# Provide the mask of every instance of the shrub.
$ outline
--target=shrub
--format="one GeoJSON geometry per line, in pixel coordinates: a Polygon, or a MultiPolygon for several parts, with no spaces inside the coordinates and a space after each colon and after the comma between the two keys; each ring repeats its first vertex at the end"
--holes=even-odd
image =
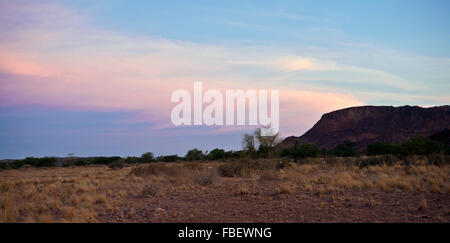
{"type": "Polygon", "coordinates": [[[127,157],[124,162],[127,164],[136,164],[141,162],[141,158],[135,157],[127,157]]]}
{"type": "Polygon", "coordinates": [[[144,186],[141,192],[141,195],[145,197],[153,197],[157,195],[160,191],[161,188],[159,184],[152,183],[154,184],[148,184],[144,185],[144,186]]]}
{"type": "Polygon", "coordinates": [[[0,162],[0,169],[10,169],[11,167],[10,163],[12,162],[0,162]]]}
{"type": "Polygon", "coordinates": [[[279,172],[278,174],[276,170],[266,170],[268,171],[264,171],[259,178],[260,180],[264,181],[268,181],[279,180],[280,178],[279,172]]]}
{"type": "Polygon", "coordinates": [[[266,146],[262,145],[260,145],[256,153],[256,157],[265,158],[269,157],[269,156],[273,149],[273,147],[266,146]]]}
{"type": "Polygon", "coordinates": [[[367,150],[367,154],[370,155],[374,155],[393,154],[397,154],[398,152],[398,147],[389,143],[385,142],[378,142],[380,143],[376,143],[368,145],[367,150]]]}
{"type": "Polygon", "coordinates": [[[215,160],[222,159],[226,157],[226,154],[224,150],[223,149],[219,149],[217,148],[210,151],[210,153],[208,155],[208,159],[211,160],[215,160]]]}
{"type": "Polygon", "coordinates": [[[14,162],[10,162],[10,164],[11,168],[16,169],[20,168],[25,165],[25,164],[24,160],[15,160],[14,162]]]}
{"type": "Polygon", "coordinates": [[[182,174],[184,170],[182,167],[177,165],[169,166],[165,164],[160,164],[154,163],[156,164],[149,164],[145,166],[141,166],[133,168],[129,173],[138,176],[160,175],[162,175],[161,174],[173,177],[178,176],[182,174]]]}
{"type": "Polygon", "coordinates": [[[154,154],[152,152],[148,152],[146,153],[145,153],[141,155],[141,159],[140,162],[145,163],[153,162],[155,160],[154,158],[154,154]]]}
{"type": "Polygon", "coordinates": [[[209,169],[207,170],[199,170],[195,172],[194,173],[193,181],[197,184],[203,186],[204,186],[216,183],[219,179],[219,176],[216,170],[209,169]]]}
{"type": "Polygon", "coordinates": [[[310,157],[318,157],[322,152],[322,150],[314,144],[303,144],[299,145],[298,141],[296,141],[293,147],[286,149],[283,150],[280,155],[283,156],[287,156],[291,157],[295,159],[310,157]]]}
{"type": "Polygon", "coordinates": [[[202,160],[204,157],[204,156],[202,151],[196,148],[193,149],[188,151],[186,155],[185,154],[185,159],[188,161],[198,160],[202,160]]]}
{"type": "Polygon", "coordinates": [[[115,161],[108,165],[109,168],[114,169],[120,169],[124,167],[124,161],[122,160],[117,160],[119,161],[115,161]]]}
{"type": "Polygon", "coordinates": [[[77,166],[84,166],[89,164],[88,160],[80,158],[76,160],[74,164],[77,166]]]}
{"type": "Polygon", "coordinates": [[[98,157],[90,158],[88,162],[90,164],[98,164],[107,165],[113,162],[121,159],[121,157],[117,156],[113,156],[111,157],[98,157]]]}
{"type": "Polygon", "coordinates": [[[244,167],[242,163],[242,162],[237,161],[233,161],[233,162],[226,163],[219,166],[218,169],[219,174],[224,177],[228,177],[243,176],[244,171],[244,167]]]}
{"type": "Polygon", "coordinates": [[[389,165],[393,165],[396,161],[397,163],[398,159],[396,156],[389,154],[386,155],[366,158],[358,161],[357,162],[361,168],[371,166],[378,165],[382,165],[384,164],[389,165]]]}
{"type": "Polygon", "coordinates": [[[56,166],[56,158],[52,157],[37,158],[29,157],[24,160],[23,161],[24,164],[26,164],[37,167],[52,167],[56,166]]]}
{"type": "Polygon", "coordinates": [[[246,157],[246,155],[247,155],[245,151],[240,150],[238,151],[229,151],[228,153],[232,152],[231,153],[231,158],[237,159],[246,157]]]}
{"type": "Polygon", "coordinates": [[[448,156],[442,154],[438,154],[434,153],[427,156],[428,163],[431,165],[441,166],[446,165],[449,158],[448,156]]]}
{"type": "Polygon", "coordinates": [[[407,142],[401,145],[399,149],[399,153],[403,155],[427,155],[435,153],[444,153],[445,151],[445,147],[441,144],[432,140],[424,138],[419,136],[415,136],[415,137],[410,138],[407,142]]]}
{"type": "Polygon", "coordinates": [[[220,175],[225,177],[248,176],[254,173],[261,172],[265,170],[274,170],[280,167],[280,162],[275,160],[258,160],[248,159],[246,160],[237,161],[229,162],[225,163],[219,166],[218,170],[220,175]]]}
{"type": "Polygon", "coordinates": [[[329,152],[333,155],[341,157],[347,157],[356,156],[357,154],[355,148],[354,149],[355,143],[350,141],[346,141],[344,142],[339,144],[333,149],[329,152]]]}
{"type": "Polygon", "coordinates": [[[182,159],[176,155],[168,155],[166,156],[158,156],[157,161],[166,162],[172,162],[182,159]]]}

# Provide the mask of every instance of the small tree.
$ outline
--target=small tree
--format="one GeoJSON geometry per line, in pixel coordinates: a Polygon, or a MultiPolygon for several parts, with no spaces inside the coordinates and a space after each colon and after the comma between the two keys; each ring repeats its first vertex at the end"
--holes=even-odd
{"type": "Polygon", "coordinates": [[[319,157],[322,152],[322,150],[314,144],[300,144],[297,140],[292,148],[285,149],[281,152],[281,156],[286,156],[294,158],[296,160],[300,158],[311,157],[319,157]]]}
{"type": "Polygon", "coordinates": [[[414,155],[412,154],[421,155],[426,155],[436,153],[444,153],[445,151],[445,147],[441,144],[432,140],[419,136],[415,136],[415,137],[410,138],[407,142],[401,145],[399,150],[402,155],[414,155]]]}
{"type": "Polygon", "coordinates": [[[332,154],[341,157],[347,157],[356,156],[357,154],[357,153],[354,147],[356,144],[353,142],[349,141],[345,141],[345,142],[338,144],[335,148],[330,151],[331,153],[332,154]]]}
{"type": "Polygon", "coordinates": [[[208,159],[211,160],[213,160],[222,159],[226,157],[226,152],[222,149],[215,148],[217,149],[213,149],[208,155],[208,159]]]}
{"type": "Polygon", "coordinates": [[[276,145],[280,142],[279,133],[269,136],[263,136],[263,135],[260,128],[257,128],[254,133],[254,137],[255,137],[258,143],[259,147],[273,148],[276,145]]]}
{"type": "Polygon", "coordinates": [[[377,142],[379,143],[370,144],[368,145],[367,150],[367,154],[370,155],[377,155],[392,154],[396,154],[398,151],[398,147],[389,143],[385,142],[377,142]]]}
{"type": "Polygon", "coordinates": [[[185,159],[188,161],[198,160],[202,160],[204,157],[203,152],[200,150],[196,148],[189,150],[185,156],[185,159]]]}
{"type": "Polygon", "coordinates": [[[156,159],[154,159],[154,154],[151,152],[147,152],[141,155],[141,162],[146,163],[152,162],[156,159]]]}
{"type": "Polygon", "coordinates": [[[253,135],[249,134],[244,134],[243,140],[242,143],[242,148],[245,152],[246,151],[250,152],[255,150],[255,139],[253,135]]]}
{"type": "Polygon", "coordinates": [[[258,151],[257,155],[260,157],[264,157],[264,158],[268,157],[273,150],[273,149],[280,141],[279,134],[277,133],[273,135],[269,135],[263,136],[262,132],[260,128],[259,128],[255,130],[254,135],[258,145],[258,151]]]}

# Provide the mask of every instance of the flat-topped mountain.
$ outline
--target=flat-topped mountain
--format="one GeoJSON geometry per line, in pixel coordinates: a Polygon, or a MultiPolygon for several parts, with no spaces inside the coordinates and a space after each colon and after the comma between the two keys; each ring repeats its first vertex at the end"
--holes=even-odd
{"type": "Polygon", "coordinates": [[[281,143],[286,146],[292,146],[296,140],[302,143],[314,143],[320,147],[326,149],[330,149],[342,142],[348,140],[356,143],[356,148],[360,151],[365,150],[368,144],[377,142],[402,143],[406,141],[411,137],[417,135],[428,137],[444,130],[450,128],[450,105],[426,108],[415,106],[403,106],[399,107],[387,106],[367,106],[353,107],[335,111],[324,114],[321,118],[311,129],[301,136],[297,137],[294,136],[288,137],[281,143]]]}

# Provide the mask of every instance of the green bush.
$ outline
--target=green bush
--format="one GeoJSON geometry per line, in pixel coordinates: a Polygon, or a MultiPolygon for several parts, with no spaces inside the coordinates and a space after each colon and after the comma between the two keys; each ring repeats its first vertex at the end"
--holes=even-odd
{"type": "Polygon", "coordinates": [[[354,147],[355,145],[355,143],[350,141],[345,141],[345,142],[338,144],[335,148],[330,151],[331,154],[340,157],[347,157],[356,156],[357,154],[357,153],[354,147]]]}
{"type": "Polygon", "coordinates": [[[380,143],[376,143],[368,145],[367,150],[367,154],[370,155],[374,155],[393,154],[397,154],[398,152],[398,146],[385,142],[378,142],[380,143]]]}
{"type": "Polygon", "coordinates": [[[97,157],[91,158],[88,160],[88,164],[94,164],[107,165],[112,163],[113,162],[121,159],[121,157],[117,156],[114,156],[110,157],[97,157]]]}
{"type": "Polygon", "coordinates": [[[174,162],[181,159],[179,156],[175,155],[168,155],[164,156],[158,156],[157,161],[166,162],[174,162]]]}
{"type": "Polygon", "coordinates": [[[185,156],[185,159],[188,161],[198,160],[202,160],[204,159],[204,155],[202,151],[196,148],[189,150],[185,156]]]}
{"type": "Polygon", "coordinates": [[[281,154],[279,154],[283,157],[291,157],[295,159],[310,157],[317,157],[321,155],[322,151],[321,149],[314,144],[301,144],[301,145],[296,141],[293,147],[286,149],[282,150],[281,154]]]}
{"type": "Polygon", "coordinates": [[[447,161],[450,161],[449,155],[439,154],[434,153],[434,154],[427,155],[427,159],[429,164],[438,166],[442,166],[447,164],[447,161]]]}
{"type": "Polygon", "coordinates": [[[89,164],[89,161],[87,159],[79,158],[75,161],[74,165],[75,164],[77,166],[84,166],[89,164]]]}
{"type": "Polygon", "coordinates": [[[118,160],[116,161],[115,161],[109,164],[108,167],[112,169],[120,169],[124,167],[124,161],[122,160],[118,160]]]}
{"type": "Polygon", "coordinates": [[[232,161],[234,162],[229,162],[221,165],[218,167],[218,171],[221,176],[226,177],[230,177],[243,176],[244,174],[244,165],[242,162],[238,161],[232,161]]]}
{"type": "Polygon", "coordinates": [[[361,168],[370,166],[381,165],[392,165],[398,161],[399,160],[395,155],[389,154],[385,154],[387,155],[377,156],[367,158],[357,161],[357,163],[361,168]]]}
{"type": "Polygon", "coordinates": [[[216,148],[209,152],[208,157],[209,160],[215,160],[222,159],[226,158],[226,152],[222,149],[220,149],[216,148]]]}
{"type": "Polygon", "coordinates": [[[145,163],[149,163],[155,161],[154,154],[151,152],[147,152],[143,154],[142,154],[139,162],[145,163]]]}
{"type": "Polygon", "coordinates": [[[225,163],[219,166],[218,170],[220,175],[226,177],[231,177],[248,176],[254,173],[260,172],[266,170],[273,170],[287,166],[282,162],[274,160],[262,160],[248,159],[244,159],[239,161],[234,161],[225,163]]]}
{"type": "Polygon", "coordinates": [[[28,157],[22,161],[24,162],[22,163],[27,164],[36,167],[52,167],[56,166],[56,158],[52,157],[46,157],[40,158],[28,157]]]}
{"type": "Polygon", "coordinates": [[[432,140],[424,138],[419,136],[415,136],[415,137],[410,138],[407,142],[401,145],[399,149],[399,153],[403,155],[427,155],[435,153],[444,153],[445,151],[445,147],[441,144],[432,140]]]}
{"type": "Polygon", "coordinates": [[[132,156],[133,157],[127,157],[124,162],[127,164],[134,164],[139,163],[141,162],[141,158],[136,157],[132,156]]]}

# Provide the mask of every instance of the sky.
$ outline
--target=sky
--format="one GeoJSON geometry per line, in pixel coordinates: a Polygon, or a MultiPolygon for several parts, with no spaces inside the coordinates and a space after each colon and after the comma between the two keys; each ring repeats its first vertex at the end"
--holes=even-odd
{"type": "Polygon", "coordinates": [[[56,1],[0,0],[0,159],[66,155],[73,152],[77,156],[138,156],[149,151],[157,155],[172,154],[184,155],[190,148],[209,150],[216,148],[239,150],[243,134],[254,130],[255,126],[174,126],[170,119],[170,111],[176,104],[170,102],[171,93],[177,89],[193,90],[194,81],[202,81],[205,90],[250,89],[280,90],[280,134],[284,137],[303,134],[319,120],[322,114],[347,107],[366,105],[408,105],[431,106],[450,104],[450,1],[381,0],[377,1],[170,1],[66,0],[56,1]]]}

